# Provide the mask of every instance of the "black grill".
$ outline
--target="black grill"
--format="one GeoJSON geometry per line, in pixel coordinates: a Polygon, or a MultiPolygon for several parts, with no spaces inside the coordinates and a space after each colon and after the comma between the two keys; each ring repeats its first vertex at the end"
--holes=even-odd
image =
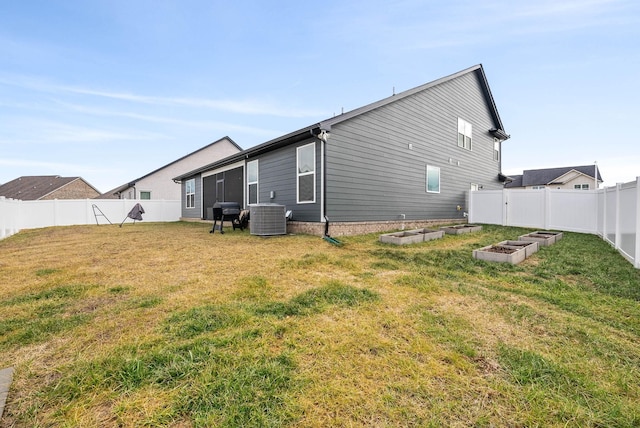
{"type": "Polygon", "coordinates": [[[217,222],[220,221],[219,229],[220,233],[224,233],[223,228],[223,223],[225,220],[231,222],[234,230],[238,227],[242,230],[246,227],[240,219],[241,210],[239,202],[216,202],[212,207],[214,223],[210,233],[215,233],[217,222]]]}

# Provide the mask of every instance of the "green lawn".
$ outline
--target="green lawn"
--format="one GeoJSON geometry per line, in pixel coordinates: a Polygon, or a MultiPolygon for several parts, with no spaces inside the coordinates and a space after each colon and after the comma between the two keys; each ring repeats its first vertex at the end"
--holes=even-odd
{"type": "Polygon", "coordinates": [[[336,247],[315,236],[256,237],[242,231],[208,234],[209,225],[200,223],[142,223],[122,226],[83,226],[27,230],[0,242],[0,367],[15,367],[14,380],[0,426],[76,426],[80,427],[139,426],[323,427],[334,426],[510,426],[640,427],[640,272],[597,236],[568,233],[556,245],[546,247],[517,266],[476,261],[471,257],[472,249],[519,236],[529,230],[485,225],[482,231],[409,246],[381,244],[376,234],[341,238],[345,245],[336,247]]]}

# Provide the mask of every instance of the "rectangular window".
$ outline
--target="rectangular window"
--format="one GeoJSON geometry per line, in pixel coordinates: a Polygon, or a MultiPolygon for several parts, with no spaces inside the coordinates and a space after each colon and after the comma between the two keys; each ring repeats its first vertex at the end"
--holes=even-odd
{"type": "Polygon", "coordinates": [[[185,192],[186,208],[194,208],[195,206],[195,179],[190,179],[185,182],[185,192]]]}
{"type": "Polygon", "coordinates": [[[143,200],[150,200],[151,198],[151,192],[149,191],[140,191],[140,199],[143,200]]]}
{"type": "Polygon", "coordinates": [[[472,125],[468,122],[458,117],[458,146],[468,150],[472,150],[472,125]]]}
{"type": "Polygon", "coordinates": [[[314,203],[315,201],[315,149],[315,143],[311,143],[297,148],[297,203],[314,203]]]}
{"type": "Polygon", "coordinates": [[[589,190],[589,184],[585,184],[579,185],[581,184],[576,184],[575,186],[574,184],[574,189],[579,190],[589,190]]]}
{"type": "Polygon", "coordinates": [[[543,185],[539,185],[537,186],[532,186],[532,189],[537,190],[543,189],[546,187],[543,185]]]}
{"type": "Polygon", "coordinates": [[[494,160],[496,161],[500,161],[500,143],[498,139],[494,139],[494,160]]]}
{"type": "Polygon", "coordinates": [[[258,160],[247,162],[247,204],[258,204],[258,160]]]}
{"type": "Polygon", "coordinates": [[[429,193],[440,193],[440,168],[435,166],[427,165],[426,173],[427,175],[427,182],[426,191],[429,193]]]}

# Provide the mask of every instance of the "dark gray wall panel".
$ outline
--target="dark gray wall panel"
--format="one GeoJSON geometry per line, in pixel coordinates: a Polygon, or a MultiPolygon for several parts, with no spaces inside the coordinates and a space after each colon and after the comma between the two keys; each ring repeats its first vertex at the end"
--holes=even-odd
{"type": "Polygon", "coordinates": [[[493,159],[493,138],[488,131],[495,126],[478,77],[474,72],[458,78],[335,125],[331,131],[331,137],[327,145],[327,215],[334,221],[395,220],[401,218],[418,219],[462,218],[471,182],[480,185],[487,189],[497,189],[503,187],[497,179],[500,168],[499,162],[493,159]],[[473,125],[473,144],[472,151],[457,147],[457,120],[459,116],[473,125]],[[426,164],[441,167],[441,193],[426,193],[426,164]],[[460,204],[462,211],[456,209],[460,204]]]}
{"type": "Polygon", "coordinates": [[[293,211],[294,219],[300,221],[320,221],[320,192],[321,188],[320,177],[320,142],[313,137],[303,142],[260,155],[258,167],[259,175],[259,203],[274,203],[285,205],[287,209],[293,211]],[[316,192],[315,203],[297,204],[296,189],[296,148],[307,144],[316,140],[316,192]],[[269,197],[272,191],[276,194],[273,199],[269,197]]]}

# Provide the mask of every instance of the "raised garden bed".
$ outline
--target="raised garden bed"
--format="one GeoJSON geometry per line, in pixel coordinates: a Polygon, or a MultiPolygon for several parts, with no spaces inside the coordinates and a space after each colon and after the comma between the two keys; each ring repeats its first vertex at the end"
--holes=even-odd
{"type": "Polygon", "coordinates": [[[380,235],[380,241],[384,243],[389,243],[399,245],[413,244],[441,238],[444,236],[444,232],[440,230],[422,229],[411,230],[391,233],[380,235]]]}
{"type": "Polygon", "coordinates": [[[525,241],[538,242],[540,246],[549,246],[562,239],[562,232],[540,231],[536,231],[525,235],[518,236],[520,241],[525,241]]]}
{"type": "Polygon", "coordinates": [[[380,235],[380,241],[384,243],[388,243],[398,245],[403,245],[419,243],[424,241],[423,234],[413,232],[405,231],[403,232],[399,232],[391,233],[380,235]]]}
{"type": "Polygon", "coordinates": [[[463,225],[458,225],[441,227],[441,230],[448,234],[456,235],[465,233],[476,232],[482,230],[482,226],[470,224],[461,224],[463,225]]]}
{"type": "Polygon", "coordinates": [[[495,245],[501,246],[512,247],[518,249],[525,249],[526,257],[528,257],[537,252],[539,248],[538,242],[532,241],[520,241],[506,240],[508,241],[503,241],[495,245]]]}
{"type": "Polygon", "coordinates": [[[423,241],[428,241],[441,238],[444,236],[444,231],[440,230],[436,230],[423,228],[424,229],[418,229],[406,231],[409,233],[416,233],[422,236],[423,237],[423,241]]]}
{"type": "Polygon", "coordinates": [[[517,264],[525,260],[527,255],[525,247],[519,248],[512,246],[496,244],[494,245],[490,245],[473,251],[473,258],[493,262],[499,262],[517,264]]]}

